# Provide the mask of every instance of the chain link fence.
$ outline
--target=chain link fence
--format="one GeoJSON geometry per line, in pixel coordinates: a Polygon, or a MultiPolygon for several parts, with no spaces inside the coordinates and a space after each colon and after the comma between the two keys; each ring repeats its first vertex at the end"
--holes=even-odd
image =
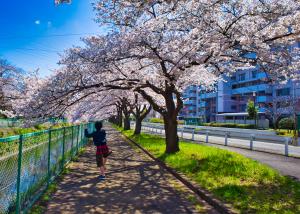
{"type": "Polygon", "coordinates": [[[14,212],[18,213],[28,210],[34,203],[44,192],[55,177],[61,173],[65,165],[76,155],[77,155],[80,148],[86,145],[87,140],[84,136],[84,129],[88,129],[90,133],[95,128],[93,123],[67,127],[57,129],[47,130],[39,132],[26,134],[4,138],[0,138],[0,213],[10,213],[14,212]]]}

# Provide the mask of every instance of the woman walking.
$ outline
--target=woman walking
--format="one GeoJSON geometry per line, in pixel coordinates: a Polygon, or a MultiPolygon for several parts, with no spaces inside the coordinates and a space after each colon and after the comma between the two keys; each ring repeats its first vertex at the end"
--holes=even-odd
{"type": "Polygon", "coordinates": [[[102,129],[102,122],[96,122],[95,125],[96,131],[92,133],[88,133],[88,131],[86,128],[85,133],[85,137],[90,138],[92,137],[93,139],[94,144],[96,147],[96,159],[97,167],[101,168],[100,169],[100,179],[103,180],[105,179],[105,170],[106,170],[105,166],[107,158],[111,153],[108,148],[106,138],[106,134],[105,130],[102,129]]]}

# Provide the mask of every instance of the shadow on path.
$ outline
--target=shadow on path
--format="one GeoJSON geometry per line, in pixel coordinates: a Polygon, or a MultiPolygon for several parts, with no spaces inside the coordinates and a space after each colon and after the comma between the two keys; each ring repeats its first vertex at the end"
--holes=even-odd
{"type": "MultiPolygon", "coordinates": [[[[48,205],[46,213],[179,213],[198,213],[193,203],[188,200],[186,196],[178,191],[170,184],[173,177],[158,166],[151,160],[133,149],[128,143],[124,141],[119,133],[110,127],[106,127],[108,138],[108,145],[114,151],[109,158],[107,166],[108,171],[105,182],[98,179],[98,170],[95,163],[95,149],[92,145],[88,146],[86,152],[80,157],[78,162],[70,164],[70,172],[64,177],[52,199],[48,205]]],[[[218,213],[213,209],[202,201],[201,204],[203,213],[218,213]]],[[[187,194],[192,194],[187,190],[187,194]]]]}

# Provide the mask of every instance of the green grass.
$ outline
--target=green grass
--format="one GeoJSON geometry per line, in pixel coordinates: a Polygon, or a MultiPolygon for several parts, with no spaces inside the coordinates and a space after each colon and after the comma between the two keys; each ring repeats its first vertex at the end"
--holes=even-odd
{"type": "MultiPolygon", "coordinates": [[[[52,198],[52,195],[56,192],[58,187],[58,183],[62,180],[65,175],[70,173],[70,169],[68,168],[64,168],[62,172],[56,180],[51,183],[48,187],[45,193],[43,194],[42,195],[29,210],[28,213],[31,214],[43,214],[46,210],[47,206],[49,202],[52,198]]],[[[84,152],[84,150],[81,150],[81,152],[84,152]]]]}
{"type": "Polygon", "coordinates": [[[0,130],[0,138],[3,138],[16,135],[24,134],[29,133],[36,132],[49,129],[50,128],[54,129],[63,127],[67,127],[73,125],[70,123],[59,123],[54,125],[47,123],[45,124],[38,124],[32,127],[23,128],[21,127],[1,127],[0,130]]]}
{"type": "Polygon", "coordinates": [[[30,209],[28,213],[31,214],[41,214],[45,212],[46,210],[47,203],[51,200],[51,196],[56,192],[57,188],[57,182],[54,182],[50,184],[47,190],[41,197],[39,201],[30,209]]]}
{"type": "Polygon", "coordinates": [[[288,129],[270,129],[272,128],[268,129],[268,131],[272,131],[276,132],[276,135],[288,137],[293,137],[294,135],[294,130],[288,129]]]}
{"type": "Polygon", "coordinates": [[[208,146],[184,142],[180,142],[180,152],[173,154],[164,154],[165,146],[164,139],[158,136],[143,134],[139,136],[133,136],[133,131],[123,131],[123,134],[134,140],[150,152],[156,157],[160,159],[173,168],[183,173],[202,187],[208,190],[221,200],[230,204],[241,213],[300,213],[300,183],[288,177],[280,175],[277,171],[267,166],[236,153],[208,146]]]}

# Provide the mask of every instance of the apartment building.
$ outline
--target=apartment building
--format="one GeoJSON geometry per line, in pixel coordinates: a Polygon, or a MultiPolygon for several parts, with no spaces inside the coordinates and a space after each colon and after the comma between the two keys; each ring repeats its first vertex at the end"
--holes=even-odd
{"type": "Polygon", "coordinates": [[[266,73],[260,71],[259,67],[249,67],[247,68],[241,68],[233,75],[229,77],[223,77],[223,80],[219,81],[213,91],[207,91],[198,86],[189,86],[183,94],[184,102],[184,107],[180,114],[180,116],[187,118],[200,118],[201,121],[206,122],[218,121],[223,123],[226,119],[237,120],[245,120],[247,105],[248,100],[253,100],[258,108],[260,117],[263,119],[268,118],[272,122],[270,117],[275,110],[283,116],[288,116],[300,111],[300,82],[290,80],[285,84],[271,83],[268,79],[266,73]]]}

